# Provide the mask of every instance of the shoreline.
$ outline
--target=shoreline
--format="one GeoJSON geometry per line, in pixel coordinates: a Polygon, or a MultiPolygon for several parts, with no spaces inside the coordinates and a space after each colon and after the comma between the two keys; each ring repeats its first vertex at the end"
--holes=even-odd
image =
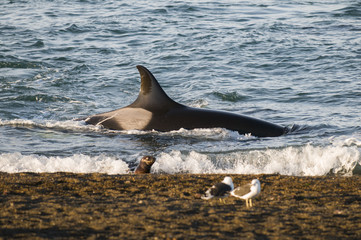
{"type": "Polygon", "coordinates": [[[96,173],[88,174],[62,173],[0,173],[0,238],[34,238],[38,239],[57,238],[82,238],[151,239],[193,239],[197,238],[216,239],[330,239],[357,239],[361,237],[361,176],[342,177],[334,176],[310,177],[299,177],[278,175],[184,174],[109,175],[96,173]],[[246,183],[257,177],[261,183],[261,194],[253,200],[254,208],[246,208],[245,201],[230,196],[222,199],[200,200],[201,194],[215,183],[222,180],[225,176],[232,176],[235,187],[246,183]]]}

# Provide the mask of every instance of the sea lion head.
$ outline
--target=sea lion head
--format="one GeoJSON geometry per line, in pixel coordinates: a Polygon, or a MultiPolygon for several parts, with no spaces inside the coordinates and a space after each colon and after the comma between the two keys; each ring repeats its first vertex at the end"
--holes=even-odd
{"type": "Polygon", "coordinates": [[[156,159],[155,157],[151,156],[144,156],[140,161],[140,162],[137,168],[136,168],[134,173],[137,174],[150,173],[151,166],[153,165],[156,159]]]}
{"type": "Polygon", "coordinates": [[[156,159],[154,158],[156,157],[150,156],[144,156],[141,160],[142,163],[143,161],[146,165],[151,166],[153,165],[156,159]]]}

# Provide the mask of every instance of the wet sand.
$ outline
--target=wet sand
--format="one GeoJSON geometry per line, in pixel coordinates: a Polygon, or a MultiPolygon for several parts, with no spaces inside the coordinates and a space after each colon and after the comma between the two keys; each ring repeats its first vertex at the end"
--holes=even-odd
{"type": "Polygon", "coordinates": [[[275,175],[230,175],[233,179],[235,186],[250,182],[254,178],[258,178],[261,182],[262,191],[260,196],[255,199],[253,208],[247,208],[243,200],[232,197],[221,199],[201,200],[200,196],[209,187],[223,179],[225,175],[187,174],[166,175],[168,174],[126,175],[51,173],[39,174],[27,173],[9,174],[0,172],[0,239],[14,238],[39,239],[53,238],[84,239],[200,239],[361,239],[361,176],[345,177],[295,177],[275,175]]]}

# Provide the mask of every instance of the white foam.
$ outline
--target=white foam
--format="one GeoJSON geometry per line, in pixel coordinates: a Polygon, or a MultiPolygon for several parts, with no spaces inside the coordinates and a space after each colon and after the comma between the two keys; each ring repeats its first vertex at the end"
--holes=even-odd
{"type": "Polygon", "coordinates": [[[189,103],[190,108],[191,107],[198,108],[204,108],[204,107],[209,105],[208,101],[204,99],[198,99],[200,100],[196,100],[189,103]]]}
{"type": "Polygon", "coordinates": [[[159,132],[154,130],[150,131],[136,130],[112,130],[106,129],[101,126],[88,125],[83,122],[85,121],[78,121],[68,120],[64,121],[44,120],[30,120],[24,119],[4,120],[0,119],[0,126],[22,127],[27,128],[35,128],[33,127],[60,130],[83,131],[99,132],[114,133],[118,133],[132,135],[140,135],[155,134],[163,136],[176,136],[178,135],[184,137],[197,137],[205,139],[222,140],[228,139],[231,140],[244,140],[252,138],[256,138],[248,134],[242,135],[235,131],[232,131],[222,128],[197,129],[189,130],[181,128],[182,129],[166,132],[159,132]]]}
{"type": "MultiPolygon", "coordinates": [[[[164,152],[159,154],[152,168],[152,172],[157,173],[191,173],[196,174],[213,173],[236,174],[276,174],[302,176],[320,176],[330,174],[352,175],[352,171],[357,164],[361,164],[360,151],[356,146],[337,146],[331,145],[323,147],[309,144],[304,146],[294,147],[288,147],[280,149],[268,149],[239,151],[230,153],[206,154],[200,153],[193,151],[187,152],[183,152],[173,150],[169,153],[164,152]]],[[[129,172],[128,164],[124,161],[116,157],[103,155],[95,156],[91,156],[80,154],[76,154],[67,157],[53,156],[48,157],[39,155],[24,155],[20,153],[4,153],[0,155],[0,171],[12,173],[21,172],[60,172],[91,173],[95,172],[111,174],[124,174],[129,172]]]]}
{"type": "Polygon", "coordinates": [[[174,173],[213,173],[236,174],[276,174],[302,176],[321,176],[329,173],[347,175],[352,175],[352,171],[355,167],[357,163],[361,164],[360,151],[355,147],[332,146],[322,147],[309,145],[298,147],[288,147],[281,149],[266,149],[260,150],[242,151],[224,154],[217,154],[213,156],[199,153],[193,151],[188,153],[183,154],[178,151],[173,151],[169,153],[161,153],[153,167],[153,171],[157,172],[174,173]]]}
{"type": "Polygon", "coordinates": [[[351,175],[352,171],[360,160],[360,151],[356,148],[341,147],[329,146],[325,147],[313,146],[309,144],[301,147],[289,147],[282,149],[270,149],[263,151],[252,151],[245,155],[242,154],[236,164],[235,170],[239,173],[252,173],[256,174],[263,173],[269,174],[273,173],[277,173],[285,175],[308,176],[318,176],[325,175],[329,173],[351,175]]]}
{"type": "Polygon", "coordinates": [[[190,137],[206,139],[211,140],[246,140],[253,139],[257,138],[248,134],[239,134],[238,132],[229,130],[222,128],[201,128],[189,130],[182,128],[180,129],[167,132],[159,132],[154,130],[150,131],[136,130],[122,130],[118,131],[110,130],[105,130],[108,132],[116,132],[124,134],[133,135],[141,135],[154,134],[162,136],[173,136],[190,137]]]}
{"type": "Polygon", "coordinates": [[[194,173],[192,174],[201,173],[218,173],[216,166],[212,162],[207,155],[202,154],[191,151],[188,155],[184,155],[177,151],[173,151],[169,154],[165,153],[160,154],[153,166],[151,170],[157,173],[162,172],[173,174],[176,173],[194,173]]]}
{"type": "MultiPolygon", "coordinates": [[[[361,141],[361,135],[331,137],[327,146],[315,146],[311,144],[300,146],[292,146],[280,148],[248,150],[248,149],[222,153],[204,153],[193,151],[175,151],[159,153],[157,160],[152,168],[152,172],[159,173],[216,173],[239,174],[272,174],[276,173],[285,175],[308,176],[316,176],[325,175],[330,173],[346,175],[350,175],[357,164],[361,165],[360,153],[361,141]]],[[[116,157],[103,155],[95,156],[89,156],[81,154],[76,154],[67,157],[59,156],[23,155],[19,153],[2,153],[0,157],[0,171],[13,173],[18,172],[65,172],[86,173],[97,172],[111,174],[123,174],[129,171],[127,163],[116,157]]],[[[119,131],[123,134],[152,134],[169,136],[196,137],[204,139],[214,139],[218,141],[231,140],[246,140],[254,137],[239,134],[235,132],[219,128],[210,129],[180,130],[162,133],[155,131],[141,131],[135,130],[119,131]]],[[[90,125],[86,125],[82,122],[77,121],[25,120],[0,120],[0,126],[33,127],[82,131],[109,131],[90,125]]]]}
{"type": "Polygon", "coordinates": [[[256,138],[248,134],[246,135],[239,134],[239,133],[235,131],[231,131],[223,128],[201,128],[190,130],[185,129],[181,128],[181,129],[173,131],[161,133],[158,134],[163,135],[179,135],[185,137],[197,137],[206,139],[221,140],[229,139],[230,140],[243,140],[252,138],[256,138]]]}
{"type": "Polygon", "coordinates": [[[352,146],[361,147],[361,137],[356,135],[351,137],[347,136],[343,136],[337,137],[338,138],[333,137],[329,139],[331,143],[335,146],[352,146]]]}
{"type": "Polygon", "coordinates": [[[44,172],[63,172],[86,173],[96,173],[94,172],[110,174],[124,174],[129,171],[128,164],[122,160],[112,157],[102,155],[98,156],[89,156],[81,154],[77,154],[67,157],[49,157],[37,155],[24,155],[20,153],[5,153],[0,155],[0,171],[3,172],[13,173],[22,172],[35,172],[39,173],[44,172]]]}
{"type": "Polygon", "coordinates": [[[0,126],[7,126],[18,127],[31,128],[35,127],[52,129],[82,131],[98,131],[102,128],[97,126],[89,125],[85,125],[84,122],[80,121],[66,120],[68,121],[63,121],[45,120],[47,121],[39,120],[15,119],[13,120],[4,120],[0,119],[0,126]]]}

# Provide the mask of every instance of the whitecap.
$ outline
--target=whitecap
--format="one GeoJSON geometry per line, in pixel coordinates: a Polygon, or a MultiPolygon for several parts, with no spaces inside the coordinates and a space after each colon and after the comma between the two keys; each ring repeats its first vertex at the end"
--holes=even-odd
{"type": "Polygon", "coordinates": [[[54,129],[63,130],[84,131],[97,131],[101,130],[101,127],[97,126],[83,124],[85,123],[81,121],[66,120],[66,121],[44,120],[34,120],[22,119],[4,120],[0,119],[0,126],[22,127],[27,128],[32,128],[36,127],[39,128],[54,129]]]}
{"type": "Polygon", "coordinates": [[[357,164],[361,164],[360,152],[356,147],[334,146],[331,145],[324,147],[308,144],[304,146],[288,147],[277,149],[267,149],[240,151],[230,153],[208,154],[198,153],[194,151],[183,153],[174,150],[169,153],[161,153],[153,167],[153,170],[158,173],[195,173],[199,174],[208,173],[239,174],[277,174],[299,176],[321,176],[331,174],[352,175],[352,171],[357,164]]]}
{"type": "Polygon", "coordinates": [[[67,157],[53,156],[48,157],[34,154],[30,155],[24,155],[20,153],[4,153],[0,155],[0,171],[3,172],[13,173],[24,172],[34,172],[38,173],[47,172],[62,172],[85,173],[95,173],[118,174],[124,174],[128,172],[129,168],[127,163],[121,159],[116,158],[103,155],[97,156],[91,156],[80,154],[76,154],[67,157]]]}

